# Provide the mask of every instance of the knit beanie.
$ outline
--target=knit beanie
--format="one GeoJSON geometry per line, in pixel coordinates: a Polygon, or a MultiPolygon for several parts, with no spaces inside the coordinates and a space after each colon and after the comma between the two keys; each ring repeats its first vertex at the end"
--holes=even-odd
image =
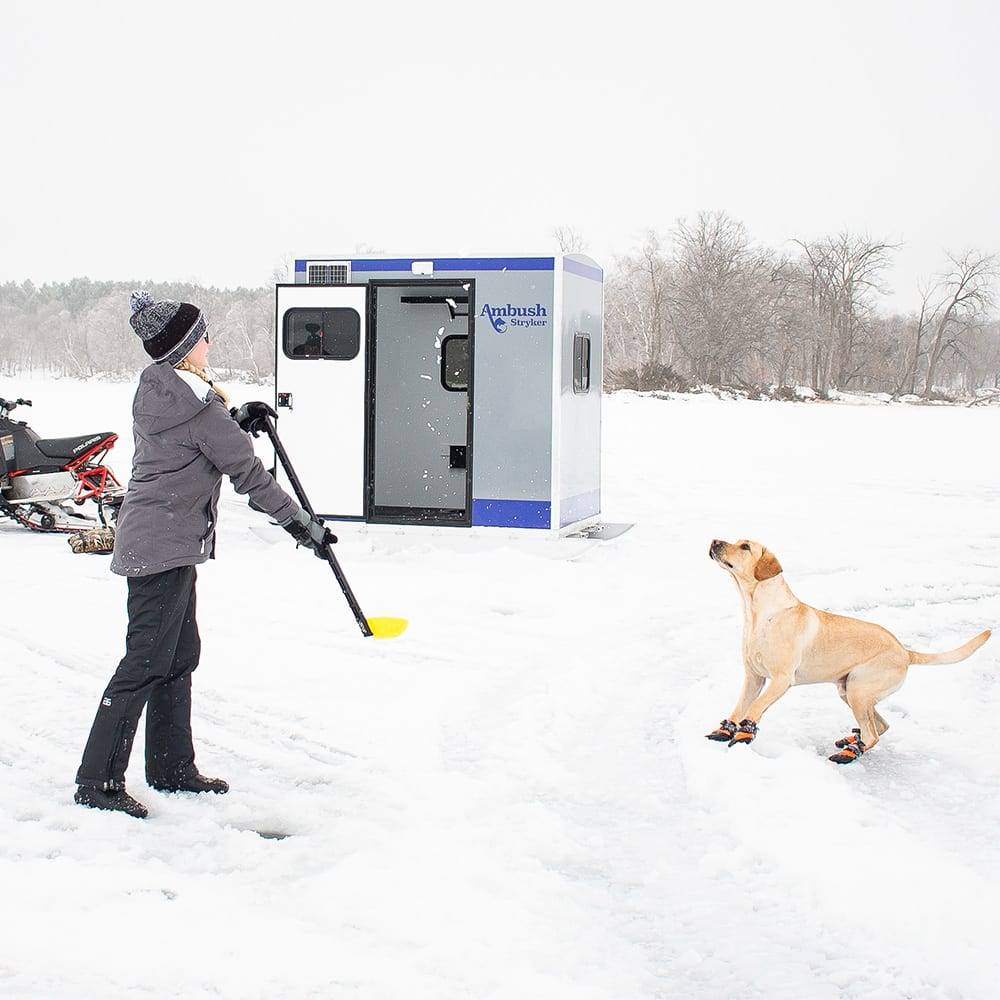
{"type": "Polygon", "coordinates": [[[206,334],[206,324],[200,309],[189,303],[180,303],[168,300],[155,301],[147,291],[132,291],[130,298],[131,311],[130,322],[135,332],[142,339],[144,349],[156,363],[175,365],[185,357],[206,334]]]}

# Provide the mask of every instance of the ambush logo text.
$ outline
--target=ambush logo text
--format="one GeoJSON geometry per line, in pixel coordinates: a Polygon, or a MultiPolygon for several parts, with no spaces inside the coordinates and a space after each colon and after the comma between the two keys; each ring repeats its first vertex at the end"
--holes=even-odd
{"type": "Polygon", "coordinates": [[[498,333],[506,333],[509,327],[523,327],[544,326],[547,321],[547,310],[540,302],[530,306],[518,306],[508,303],[501,305],[493,305],[485,303],[480,313],[480,317],[488,318],[494,330],[498,333]]]}

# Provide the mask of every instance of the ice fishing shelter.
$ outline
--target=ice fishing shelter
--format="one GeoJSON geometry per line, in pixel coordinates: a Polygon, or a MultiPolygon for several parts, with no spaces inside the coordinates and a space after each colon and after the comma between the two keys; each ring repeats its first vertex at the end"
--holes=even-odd
{"type": "Polygon", "coordinates": [[[603,271],[591,258],[573,254],[555,257],[395,258],[307,257],[294,261],[294,282],[276,287],[276,403],[281,437],[318,513],[329,518],[375,523],[474,526],[569,531],[595,521],[600,511],[603,271]]]}

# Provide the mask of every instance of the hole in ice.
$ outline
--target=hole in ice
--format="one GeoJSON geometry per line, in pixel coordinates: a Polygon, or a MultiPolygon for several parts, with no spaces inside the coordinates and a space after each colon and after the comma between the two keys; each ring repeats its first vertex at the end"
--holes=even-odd
{"type": "Polygon", "coordinates": [[[282,840],[292,836],[293,834],[273,828],[262,828],[246,827],[233,825],[226,828],[242,833],[251,833],[268,840],[282,840]]]}

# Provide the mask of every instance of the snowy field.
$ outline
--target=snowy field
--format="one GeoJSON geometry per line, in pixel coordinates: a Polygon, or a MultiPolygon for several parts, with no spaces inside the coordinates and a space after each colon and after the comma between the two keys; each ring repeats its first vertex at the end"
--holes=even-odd
{"type": "MultiPolygon", "coordinates": [[[[195,675],[195,732],[200,768],[231,781],[227,797],[162,796],[144,786],[140,729],[129,789],[151,808],[146,823],[73,806],[73,775],[101,691],[123,650],[125,589],[101,557],[72,555],[65,541],[0,523],[0,996],[7,998],[291,998],[585,1000],[760,998],[764,1000],[984,1000],[997,997],[996,901],[1000,886],[998,637],[963,665],[914,667],[905,686],[882,705],[891,728],[873,753],[842,769],[825,759],[853,721],[831,685],[793,690],[768,713],[752,746],[730,750],[702,738],[733,705],[741,680],[737,592],[706,554],[712,537],[764,540],[781,557],[790,586],[805,602],[880,622],[918,650],[950,649],[1000,620],[1000,409],[728,402],[702,396],[662,401],[622,393],[606,401],[604,517],[638,524],[618,541],[589,545],[476,539],[454,534],[345,534],[339,552],[367,613],[408,615],[411,629],[393,644],[362,640],[326,568],[230,495],[223,511],[218,561],[199,571],[203,662],[195,675]]],[[[0,396],[33,395],[32,425],[45,437],[116,428],[129,436],[130,385],[0,380],[0,396]]],[[[126,474],[131,443],[123,439],[112,464],[126,474]]]]}

